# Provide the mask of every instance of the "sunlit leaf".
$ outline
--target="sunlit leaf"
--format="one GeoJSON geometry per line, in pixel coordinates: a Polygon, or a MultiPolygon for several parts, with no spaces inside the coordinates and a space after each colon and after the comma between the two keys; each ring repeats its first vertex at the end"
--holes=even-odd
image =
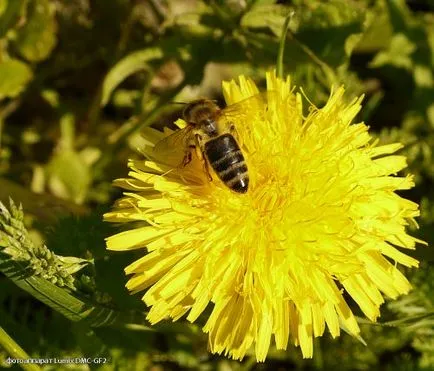
{"type": "Polygon", "coordinates": [[[421,65],[419,64],[414,66],[414,72],[413,72],[416,85],[420,87],[426,87],[424,88],[434,87],[434,82],[433,69],[426,65],[421,65]]]}
{"type": "Polygon", "coordinates": [[[72,150],[64,150],[54,155],[47,167],[47,170],[49,178],[49,185],[52,192],[57,196],[61,198],[74,200],[76,202],[81,203],[84,199],[89,186],[90,186],[91,178],[90,168],[79,154],[72,150]]]}
{"type": "Polygon", "coordinates": [[[400,68],[404,68],[409,69],[412,67],[412,63],[411,55],[416,49],[416,45],[409,40],[404,34],[396,34],[392,39],[390,46],[388,50],[379,52],[375,57],[369,66],[376,68],[383,66],[387,64],[400,68]]]}
{"type": "Polygon", "coordinates": [[[57,286],[41,277],[31,276],[24,274],[23,267],[0,254],[0,270],[18,286],[42,302],[72,321],[79,321],[81,320],[88,321],[90,325],[97,326],[107,325],[113,322],[116,317],[115,311],[92,303],[85,299],[73,294],[66,289],[57,286]]]}
{"type": "Polygon", "coordinates": [[[282,5],[274,4],[269,5],[256,5],[252,7],[250,11],[245,14],[241,20],[241,26],[251,28],[269,28],[276,36],[280,36],[281,30],[286,17],[289,12],[289,8],[282,5]]]}
{"type": "Polygon", "coordinates": [[[0,99],[7,97],[15,97],[21,93],[27,84],[32,78],[33,74],[29,66],[22,62],[18,60],[12,59],[0,62],[0,99]]]}

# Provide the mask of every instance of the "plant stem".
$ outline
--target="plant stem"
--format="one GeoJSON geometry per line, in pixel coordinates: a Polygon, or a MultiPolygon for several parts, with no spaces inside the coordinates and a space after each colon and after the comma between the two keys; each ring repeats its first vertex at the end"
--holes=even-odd
{"type": "Polygon", "coordinates": [[[290,12],[289,12],[285,20],[282,31],[282,35],[281,35],[276,66],[277,72],[277,77],[281,78],[282,79],[284,78],[283,73],[284,73],[283,66],[283,62],[284,52],[286,41],[287,33],[289,28],[289,24],[293,16],[294,12],[292,11],[290,12]]]}
{"type": "MultiPolygon", "coordinates": [[[[4,348],[7,353],[9,354],[11,358],[18,359],[28,359],[30,358],[24,350],[10,337],[2,327],[0,327],[0,346],[4,348]]],[[[33,371],[41,371],[41,368],[35,364],[29,363],[21,363],[19,364],[24,370],[33,371]]]]}

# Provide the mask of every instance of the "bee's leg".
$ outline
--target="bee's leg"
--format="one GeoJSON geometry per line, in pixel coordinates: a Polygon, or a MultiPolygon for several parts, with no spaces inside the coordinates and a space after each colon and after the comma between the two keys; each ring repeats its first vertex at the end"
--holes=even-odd
{"type": "Polygon", "coordinates": [[[200,161],[202,162],[203,166],[205,172],[208,176],[209,181],[212,181],[213,179],[211,175],[209,170],[208,163],[202,152],[200,143],[201,139],[200,135],[198,134],[195,135],[196,147],[196,152],[200,161]]]}
{"type": "Polygon", "coordinates": [[[236,136],[237,137],[239,136],[235,126],[232,122],[229,127],[230,132],[231,134],[236,136]]]}
{"type": "Polygon", "coordinates": [[[208,180],[211,182],[213,179],[210,173],[207,160],[204,158],[203,157],[203,162],[204,170],[208,176],[208,180]]]}
{"type": "Polygon", "coordinates": [[[239,134],[237,130],[235,125],[232,122],[229,127],[229,130],[230,132],[235,138],[239,143],[240,145],[244,144],[242,142],[242,139],[239,134]]]}
{"type": "Polygon", "coordinates": [[[185,154],[181,165],[184,167],[188,165],[192,160],[192,156],[193,152],[196,148],[196,142],[194,138],[189,138],[189,139],[186,144],[185,150],[185,154]]]}
{"type": "Polygon", "coordinates": [[[196,147],[195,145],[189,145],[184,156],[182,164],[183,167],[187,166],[192,160],[192,154],[196,147]]]}

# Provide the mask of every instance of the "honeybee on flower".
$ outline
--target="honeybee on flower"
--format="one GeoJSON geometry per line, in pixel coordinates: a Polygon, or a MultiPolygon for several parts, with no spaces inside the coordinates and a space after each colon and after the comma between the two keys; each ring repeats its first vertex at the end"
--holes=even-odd
{"type": "Polygon", "coordinates": [[[248,192],[249,178],[247,166],[244,156],[237,139],[236,124],[239,123],[253,105],[262,105],[266,109],[268,95],[273,93],[254,95],[253,96],[222,109],[214,101],[207,99],[199,99],[187,104],[183,112],[183,118],[187,126],[166,137],[156,144],[153,151],[154,157],[165,158],[167,162],[171,161],[175,165],[179,164],[182,155],[182,166],[188,165],[192,160],[193,151],[203,164],[203,168],[210,181],[212,181],[211,169],[228,188],[238,193],[244,193],[248,192]]]}
{"type": "MultiPolygon", "coordinates": [[[[210,350],[241,360],[252,346],[258,361],[264,361],[273,337],[277,349],[286,349],[289,342],[299,346],[305,359],[313,356],[313,338],[322,336],[326,328],[336,338],[342,328],[357,338],[360,332],[355,316],[345,300],[344,293],[350,295],[367,318],[376,322],[384,297],[395,298],[409,291],[411,286],[397,266],[417,267],[418,262],[400,249],[414,249],[417,242],[424,243],[406,233],[406,226],[419,215],[418,205],[397,195],[395,191],[413,188],[413,177],[394,175],[407,166],[405,156],[392,155],[403,146],[399,144],[380,145],[371,138],[365,123],[351,123],[361,108],[361,97],[346,104],[343,88],[333,90],[326,105],[320,109],[312,106],[308,115],[304,117],[302,97],[291,86],[289,78],[284,80],[269,72],[266,77],[268,94],[261,94],[253,82],[243,77],[222,85],[228,107],[208,124],[212,127],[234,122],[233,138],[238,147],[220,151],[222,163],[231,159],[230,172],[235,167],[240,170],[231,174],[234,183],[226,181],[205,143],[211,143],[195,137],[191,155],[186,140],[181,140],[181,157],[189,166],[174,166],[167,151],[161,151],[176,136],[192,139],[193,127],[167,140],[168,135],[149,128],[145,133],[157,149],[149,148],[143,150],[148,159],[130,161],[130,176],[115,183],[126,190],[124,197],[117,201],[113,211],[105,215],[106,220],[114,222],[143,221],[143,226],[107,238],[107,248],[111,250],[147,249],[144,256],[124,269],[130,277],[126,287],[134,294],[146,290],[142,299],[150,309],[147,318],[153,324],[168,318],[177,320],[184,316],[192,323],[209,307],[213,308],[203,329],[209,335],[210,350]],[[239,102],[249,102],[249,107],[230,119],[226,115],[239,102]],[[233,191],[231,185],[247,179],[244,193],[233,191]],[[208,164],[223,181],[211,181],[206,169],[208,164]]],[[[179,119],[176,124],[182,128],[188,127],[188,122],[179,119]]],[[[188,110],[184,117],[188,121],[190,117],[188,110]]]]}

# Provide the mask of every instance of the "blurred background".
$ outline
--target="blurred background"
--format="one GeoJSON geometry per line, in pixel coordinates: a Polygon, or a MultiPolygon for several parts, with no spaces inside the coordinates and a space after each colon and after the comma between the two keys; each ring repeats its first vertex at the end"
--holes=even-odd
{"type": "Polygon", "coordinates": [[[421,269],[406,272],[415,289],[407,296],[383,305],[381,323],[374,326],[360,317],[365,345],[345,334],[334,340],[327,334],[315,342],[314,360],[302,360],[299,349],[290,346],[287,351],[276,351],[272,346],[266,362],[259,365],[250,354],[240,363],[207,352],[207,336],[200,331],[204,321],[193,324],[167,322],[150,328],[145,320],[146,309],[140,298],[126,293],[123,268],[142,253],[106,253],[103,239],[120,229],[102,222],[102,215],[121,194],[110,182],[127,174],[127,159],[140,158],[141,130],[150,125],[161,129],[180,116],[179,106],[170,102],[206,97],[222,101],[221,82],[245,73],[263,87],[265,72],[275,68],[285,18],[294,11],[285,43],[284,70],[319,108],[326,102],[332,85],[346,85],[348,101],[364,93],[364,106],[357,120],[366,122],[381,143],[401,142],[410,166],[406,171],[415,175],[416,187],[402,195],[421,204],[420,228],[410,232],[432,245],[434,238],[434,0],[334,0],[330,1],[214,0],[0,0],[0,199],[3,203],[0,223],[0,368],[21,369],[6,362],[8,357],[59,358],[103,357],[100,364],[39,365],[44,370],[259,370],[434,370],[434,255],[432,248],[421,247],[409,253],[421,260],[421,269]],[[9,201],[23,205],[23,213],[9,201]]]}

